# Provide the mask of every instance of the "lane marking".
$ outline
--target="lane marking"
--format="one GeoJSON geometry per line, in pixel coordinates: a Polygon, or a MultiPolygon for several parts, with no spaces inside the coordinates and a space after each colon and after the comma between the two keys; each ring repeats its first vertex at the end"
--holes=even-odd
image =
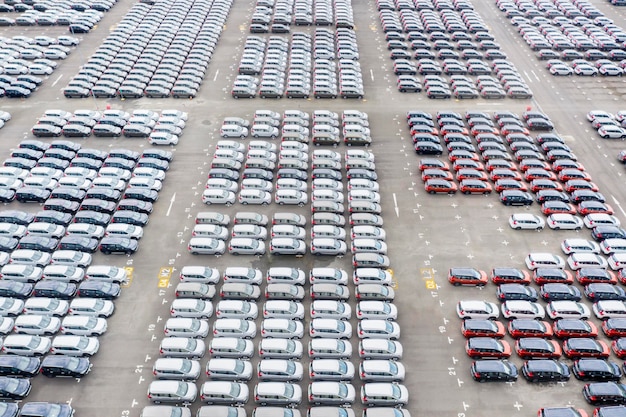
{"type": "Polygon", "coordinates": [[[52,83],[52,87],[53,87],[60,81],[63,76],[63,74],[62,74],[52,83]]]}
{"type": "Polygon", "coordinates": [[[128,279],[125,283],[121,284],[121,287],[126,288],[130,287],[132,283],[133,279],[133,277],[134,267],[130,267],[126,266],[128,267],[124,267],[124,269],[126,272],[128,279]]]}
{"type": "Polygon", "coordinates": [[[171,212],[172,207],[175,201],[176,194],[175,192],[172,196],[168,209],[166,213],[166,216],[169,216],[171,212]]]}
{"type": "Polygon", "coordinates": [[[393,193],[394,207],[395,212],[397,217],[399,217],[399,210],[397,202],[396,194],[394,193],[393,193]]]}
{"type": "Polygon", "coordinates": [[[172,267],[161,267],[159,272],[158,287],[159,288],[168,288],[171,277],[172,277],[173,269],[172,267]]]}
{"type": "Polygon", "coordinates": [[[219,69],[217,69],[214,77],[213,81],[216,81],[217,78],[219,73],[219,69]]]}

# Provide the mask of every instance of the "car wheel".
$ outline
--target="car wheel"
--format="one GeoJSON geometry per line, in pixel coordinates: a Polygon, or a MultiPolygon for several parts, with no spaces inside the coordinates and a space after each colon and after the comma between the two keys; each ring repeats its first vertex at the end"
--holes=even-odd
{"type": "Polygon", "coordinates": [[[516,228],[515,226],[515,230],[521,230],[521,227],[517,226],[516,228]]]}
{"type": "Polygon", "coordinates": [[[231,255],[235,256],[239,256],[239,253],[237,252],[230,252],[231,255]]]}
{"type": "Polygon", "coordinates": [[[463,194],[467,195],[472,194],[468,191],[463,191],[463,194]]]}
{"type": "Polygon", "coordinates": [[[227,202],[225,205],[228,207],[229,207],[233,204],[231,202],[227,202]]]}
{"type": "Polygon", "coordinates": [[[554,227],[553,230],[560,230],[560,227],[554,227]]]}

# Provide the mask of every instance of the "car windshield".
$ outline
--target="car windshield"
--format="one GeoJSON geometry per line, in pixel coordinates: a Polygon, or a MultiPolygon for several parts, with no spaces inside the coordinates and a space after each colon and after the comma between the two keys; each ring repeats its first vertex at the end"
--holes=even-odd
{"type": "Polygon", "coordinates": [[[235,383],[231,383],[230,397],[235,398],[240,394],[240,391],[241,389],[239,384],[235,383]]]}
{"type": "Polygon", "coordinates": [[[339,397],[343,398],[347,397],[348,393],[348,388],[346,384],[340,383],[339,386],[339,397]]]}

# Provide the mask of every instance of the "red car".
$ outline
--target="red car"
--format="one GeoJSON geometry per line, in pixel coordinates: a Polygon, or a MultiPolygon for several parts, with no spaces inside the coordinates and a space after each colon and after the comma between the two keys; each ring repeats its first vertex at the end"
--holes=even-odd
{"type": "Polygon", "coordinates": [[[420,160],[419,167],[420,171],[424,171],[425,169],[429,169],[431,168],[436,169],[440,169],[449,171],[450,167],[448,163],[444,161],[434,158],[425,158],[420,160]]]}
{"type": "Polygon", "coordinates": [[[599,191],[598,186],[594,183],[589,181],[579,180],[570,180],[565,183],[565,190],[570,193],[578,189],[587,189],[593,191],[599,191]]]}
{"type": "Polygon", "coordinates": [[[562,319],[554,322],[553,327],[554,335],[560,339],[585,337],[596,338],[598,335],[598,329],[596,325],[589,321],[580,319],[562,319]]]}
{"type": "Polygon", "coordinates": [[[612,343],[611,349],[615,354],[618,358],[622,359],[626,358],[626,338],[621,338],[614,340],[612,343]]]}
{"type": "Polygon", "coordinates": [[[468,268],[458,267],[456,268],[450,268],[448,275],[448,281],[455,286],[464,285],[479,286],[483,286],[487,284],[488,280],[486,272],[482,270],[478,270],[474,268],[468,268]]]}
{"type": "Polygon", "coordinates": [[[498,285],[508,283],[514,283],[526,285],[530,284],[531,282],[530,274],[526,271],[515,268],[501,267],[493,268],[491,274],[491,278],[492,282],[498,285]]]}
{"type": "Polygon", "coordinates": [[[530,319],[514,319],[509,322],[508,329],[509,334],[515,339],[523,337],[535,337],[548,338],[553,335],[553,330],[549,323],[545,321],[530,319]]]}
{"type": "Polygon", "coordinates": [[[457,133],[466,135],[469,133],[467,129],[466,128],[454,125],[443,125],[440,130],[440,134],[444,136],[451,133],[457,133]]]}
{"type": "Polygon", "coordinates": [[[413,127],[411,127],[410,134],[412,135],[416,134],[427,133],[432,134],[436,136],[439,134],[438,129],[435,128],[422,125],[417,125],[413,127]]]}
{"type": "Polygon", "coordinates": [[[514,189],[522,191],[526,191],[528,190],[525,184],[519,181],[512,180],[506,179],[501,179],[496,181],[495,185],[495,189],[498,193],[504,190],[509,190],[514,189]]]}
{"type": "Polygon", "coordinates": [[[490,194],[492,191],[492,187],[489,182],[476,179],[463,179],[460,183],[460,191],[464,194],[490,194]]]}
{"type": "Polygon", "coordinates": [[[461,329],[463,336],[467,338],[474,337],[489,337],[500,338],[504,337],[506,333],[505,326],[500,322],[495,320],[479,319],[467,319],[462,322],[461,329]]]}
{"type": "Polygon", "coordinates": [[[488,177],[484,171],[474,169],[470,169],[464,168],[466,169],[461,169],[457,171],[456,178],[459,181],[466,179],[474,179],[478,180],[487,181],[488,177]]]}
{"type": "Polygon", "coordinates": [[[422,171],[422,180],[425,181],[432,178],[436,178],[451,181],[454,179],[450,171],[434,168],[429,168],[422,171]]]}
{"type": "Polygon", "coordinates": [[[526,172],[528,169],[535,168],[543,169],[547,170],[551,170],[551,167],[547,162],[535,159],[528,159],[520,161],[519,165],[520,169],[522,172],[526,172]]]}
{"type": "Polygon", "coordinates": [[[456,171],[466,168],[475,169],[479,170],[484,171],[485,167],[482,163],[471,159],[456,159],[454,162],[453,166],[453,170],[456,171]]]}
{"type": "Polygon", "coordinates": [[[477,153],[473,152],[466,151],[460,150],[454,150],[450,152],[448,156],[449,160],[453,162],[459,159],[469,159],[475,161],[479,161],[479,157],[477,153]]]}
{"type": "Polygon", "coordinates": [[[531,181],[535,179],[540,179],[557,180],[556,175],[551,171],[540,168],[531,168],[526,171],[524,177],[525,181],[531,181]]]}
{"type": "Polygon", "coordinates": [[[495,127],[482,124],[483,125],[477,125],[471,129],[471,135],[475,137],[476,136],[480,134],[490,133],[495,135],[499,135],[500,131],[496,128],[495,127]]]}
{"type": "Polygon", "coordinates": [[[591,213],[605,213],[610,215],[614,214],[614,211],[610,205],[608,204],[597,201],[587,200],[589,201],[584,201],[579,204],[578,209],[578,213],[584,216],[591,213]]]}
{"type": "Polygon", "coordinates": [[[544,189],[551,189],[559,191],[563,191],[563,186],[557,181],[550,180],[546,179],[533,179],[530,184],[530,190],[534,192],[544,189]]]}
{"type": "Polygon", "coordinates": [[[469,338],[466,343],[466,352],[472,359],[487,358],[507,358],[511,356],[511,347],[507,341],[489,337],[475,337],[473,338],[469,338]]]}
{"type": "Polygon", "coordinates": [[[571,160],[564,159],[562,160],[557,160],[552,163],[552,170],[556,172],[559,172],[565,169],[577,169],[581,171],[585,170],[584,166],[579,162],[571,160]]]}
{"type": "Polygon", "coordinates": [[[573,179],[580,180],[591,181],[591,176],[587,173],[583,171],[577,169],[571,168],[567,168],[560,171],[558,178],[559,180],[565,182],[571,180],[575,180],[573,179]]]}
{"type": "Polygon", "coordinates": [[[510,169],[498,168],[492,170],[490,176],[491,180],[495,181],[499,179],[510,179],[519,181],[523,179],[519,173],[519,172],[510,169]]]}
{"type": "Polygon", "coordinates": [[[619,284],[615,273],[607,269],[597,268],[581,268],[576,271],[576,279],[581,285],[585,286],[592,283],[608,283],[614,285],[619,284]]]}
{"type": "Polygon", "coordinates": [[[543,214],[547,215],[555,213],[561,213],[576,214],[576,209],[574,205],[560,201],[556,200],[550,200],[552,201],[547,201],[542,204],[541,210],[543,214]]]}
{"type": "MultiPolygon", "coordinates": [[[[515,163],[509,160],[497,159],[489,159],[491,160],[487,161],[486,166],[487,170],[491,172],[497,169],[506,169],[516,171],[517,167],[515,163]]],[[[521,180],[521,176],[519,179],[521,180]]]]}
{"type": "Polygon", "coordinates": [[[528,129],[515,125],[510,124],[502,127],[501,132],[501,134],[505,136],[512,133],[522,133],[528,135],[529,133],[528,129]]]}
{"type": "Polygon", "coordinates": [[[534,282],[540,285],[548,283],[555,283],[574,284],[574,278],[571,272],[564,270],[556,268],[539,268],[534,270],[533,277],[534,282]]]}
{"type": "Polygon", "coordinates": [[[603,321],[602,325],[602,329],[605,335],[613,339],[617,338],[626,337],[626,319],[622,318],[613,318],[603,321]]]}
{"type": "Polygon", "coordinates": [[[452,194],[456,193],[458,188],[455,182],[439,179],[434,178],[426,180],[425,186],[425,190],[429,193],[433,194],[438,193],[443,193],[452,194]]]}
{"type": "Polygon", "coordinates": [[[515,344],[515,350],[519,357],[523,359],[542,358],[549,358],[554,359],[558,358],[563,354],[559,343],[555,341],[537,337],[519,338],[515,344]]]}
{"type": "MultiPolygon", "coordinates": [[[[608,358],[610,355],[610,350],[607,344],[603,341],[590,338],[571,338],[564,341],[563,346],[563,351],[566,357],[573,359],[585,357],[608,358]]],[[[623,355],[626,356],[626,350],[623,355]]]]}

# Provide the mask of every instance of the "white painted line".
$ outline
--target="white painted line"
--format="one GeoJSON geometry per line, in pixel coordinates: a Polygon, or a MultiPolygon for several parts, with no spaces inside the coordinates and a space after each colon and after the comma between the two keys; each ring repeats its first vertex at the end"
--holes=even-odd
{"type": "Polygon", "coordinates": [[[219,69],[218,68],[214,77],[213,81],[216,81],[217,78],[219,73],[219,69]]]}
{"type": "Polygon", "coordinates": [[[169,216],[174,202],[175,202],[175,198],[176,194],[175,192],[172,196],[171,201],[170,199],[170,204],[167,211],[166,216],[169,216]]]}
{"type": "Polygon", "coordinates": [[[53,87],[60,81],[63,76],[63,74],[61,74],[53,83],[52,85],[53,87]]]}
{"type": "Polygon", "coordinates": [[[615,196],[611,195],[612,198],[614,202],[617,206],[624,216],[626,216],[626,212],[622,207],[620,203],[616,198],[615,196]]]}
{"type": "Polygon", "coordinates": [[[374,74],[372,69],[370,69],[370,72],[371,80],[374,81],[374,74]]]}
{"type": "Polygon", "coordinates": [[[394,193],[391,195],[393,196],[394,204],[394,209],[396,213],[396,216],[399,217],[399,207],[398,209],[396,194],[394,193]]]}
{"type": "Polygon", "coordinates": [[[540,81],[540,79],[538,75],[533,71],[535,70],[531,70],[531,72],[535,77],[537,80],[538,81],[540,81]]]}

